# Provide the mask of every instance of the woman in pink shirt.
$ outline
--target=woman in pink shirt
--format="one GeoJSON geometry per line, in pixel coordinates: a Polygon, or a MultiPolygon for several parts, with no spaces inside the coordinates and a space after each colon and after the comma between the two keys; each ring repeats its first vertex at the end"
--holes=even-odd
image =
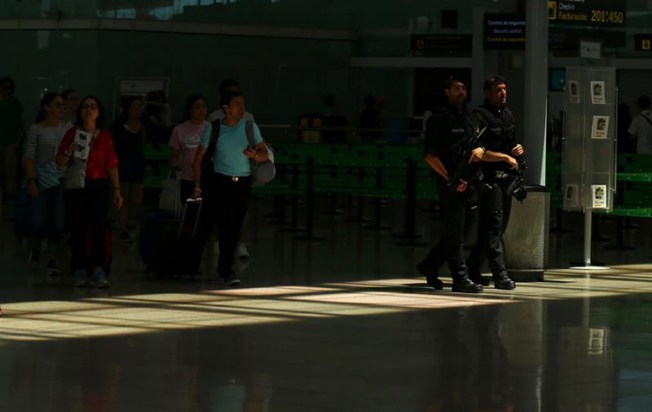
{"type": "Polygon", "coordinates": [[[180,171],[180,199],[183,204],[187,199],[192,197],[194,186],[192,167],[193,161],[201,140],[202,136],[210,134],[212,128],[210,123],[205,120],[207,111],[205,98],[199,94],[195,94],[187,97],[184,110],[184,122],[179,124],[173,129],[169,145],[171,148],[171,162],[173,167],[180,171]]]}

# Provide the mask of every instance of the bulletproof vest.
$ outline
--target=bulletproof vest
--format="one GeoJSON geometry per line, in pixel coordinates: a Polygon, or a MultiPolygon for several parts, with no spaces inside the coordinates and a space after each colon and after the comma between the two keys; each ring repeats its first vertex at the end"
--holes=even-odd
{"type": "MultiPolygon", "coordinates": [[[[460,113],[456,112],[456,109],[451,106],[446,106],[436,109],[446,120],[448,128],[448,135],[446,139],[449,149],[447,155],[447,159],[442,159],[446,168],[450,171],[458,167],[460,163],[467,163],[468,159],[463,159],[462,155],[470,139],[475,135],[476,122],[469,112],[465,109],[460,113]]],[[[476,164],[472,164],[470,169],[475,169],[476,164]]]]}
{"type": "Polygon", "coordinates": [[[473,113],[477,115],[479,121],[488,128],[485,132],[484,137],[488,147],[503,153],[510,153],[512,148],[516,145],[515,126],[515,120],[511,111],[507,108],[503,109],[500,113],[493,112],[483,105],[476,108],[473,113]]]}

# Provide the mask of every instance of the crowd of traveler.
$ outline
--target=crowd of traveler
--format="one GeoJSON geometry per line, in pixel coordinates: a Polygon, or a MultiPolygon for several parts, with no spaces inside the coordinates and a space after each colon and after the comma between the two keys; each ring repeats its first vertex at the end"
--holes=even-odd
{"type": "Polygon", "coordinates": [[[133,231],[143,220],[144,181],[147,173],[146,145],[152,143],[170,146],[170,164],[180,177],[179,200],[181,204],[192,198],[201,198],[205,203],[201,217],[202,236],[219,238],[219,276],[229,287],[238,285],[233,268],[235,259],[249,257],[245,245],[238,240],[245,237],[243,227],[250,186],[251,162],[264,162],[267,158],[267,150],[253,116],[244,110],[244,98],[236,81],[225,79],[220,88],[220,108],[207,117],[207,100],[200,93],[187,97],[182,121],[174,127],[168,123],[169,113],[164,93],[156,91],[143,96],[122,96],[120,111],[113,122],[109,123],[101,99],[91,95],[81,98],[74,88],[59,93],[49,92],[42,96],[34,123],[24,131],[22,103],[12,95],[16,86],[11,78],[2,78],[0,100],[0,175],[3,200],[14,202],[16,233],[27,239],[30,264],[45,262],[45,275],[49,282],[58,282],[62,277],[62,244],[70,247],[70,271],[75,287],[108,288],[113,228],[119,233],[119,240],[128,244],[133,240],[133,231]],[[210,156],[210,171],[202,176],[192,163],[200,163],[211,143],[214,151],[210,156]],[[254,146],[249,141],[249,130],[253,130],[254,146]]]}

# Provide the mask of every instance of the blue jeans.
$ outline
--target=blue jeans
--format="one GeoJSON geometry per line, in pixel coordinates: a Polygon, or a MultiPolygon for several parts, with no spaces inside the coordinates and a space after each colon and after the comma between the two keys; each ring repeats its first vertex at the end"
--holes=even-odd
{"type": "Polygon", "coordinates": [[[55,253],[62,239],[64,230],[64,211],[63,184],[44,190],[40,191],[38,197],[31,199],[31,206],[32,210],[31,217],[31,232],[33,236],[47,239],[48,247],[48,252],[55,253]]]}

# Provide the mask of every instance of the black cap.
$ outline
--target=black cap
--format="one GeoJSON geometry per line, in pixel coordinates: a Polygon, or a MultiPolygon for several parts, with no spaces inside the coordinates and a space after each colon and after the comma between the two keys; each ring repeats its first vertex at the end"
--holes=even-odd
{"type": "Polygon", "coordinates": [[[466,85],[466,81],[460,76],[456,74],[451,74],[451,75],[447,77],[443,84],[443,89],[447,89],[451,87],[453,83],[458,82],[466,85]]]}
{"type": "Polygon", "coordinates": [[[491,90],[492,88],[501,84],[506,84],[506,82],[505,78],[499,75],[489,75],[485,80],[483,84],[483,89],[486,90],[491,90]]]}

